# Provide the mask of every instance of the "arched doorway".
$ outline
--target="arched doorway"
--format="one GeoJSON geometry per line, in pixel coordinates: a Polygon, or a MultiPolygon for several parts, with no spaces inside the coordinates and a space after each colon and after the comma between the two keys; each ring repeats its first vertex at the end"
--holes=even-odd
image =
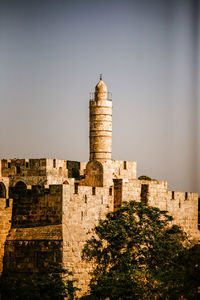
{"type": "Polygon", "coordinates": [[[6,198],[6,188],[4,183],[2,182],[0,182],[0,198],[6,198]]]}
{"type": "Polygon", "coordinates": [[[26,184],[24,182],[20,181],[16,183],[15,187],[16,191],[20,191],[21,192],[26,190],[26,184]]]}
{"type": "Polygon", "coordinates": [[[17,182],[14,188],[13,198],[18,200],[19,198],[20,200],[21,196],[24,196],[26,192],[27,188],[25,183],[21,181],[20,181],[18,182],[17,182]]]}
{"type": "Polygon", "coordinates": [[[18,226],[22,223],[23,223],[23,217],[25,205],[24,201],[26,198],[26,196],[27,188],[25,183],[21,181],[20,181],[16,183],[16,184],[12,189],[13,206],[12,215],[12,228],[18,226]]]}

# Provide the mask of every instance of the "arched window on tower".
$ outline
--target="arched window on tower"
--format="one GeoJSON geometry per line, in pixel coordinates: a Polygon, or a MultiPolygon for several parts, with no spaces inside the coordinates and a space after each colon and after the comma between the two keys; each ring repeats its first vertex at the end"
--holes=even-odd
{"type": "Polygon", "coordinates": [[[0,182],[0,198],[6,198],[6,188],[3,182],[0,182]]]}

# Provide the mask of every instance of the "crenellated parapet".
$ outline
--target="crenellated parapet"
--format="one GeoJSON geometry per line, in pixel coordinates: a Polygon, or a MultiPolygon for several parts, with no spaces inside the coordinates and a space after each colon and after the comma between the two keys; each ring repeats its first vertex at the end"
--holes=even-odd
{"type": "Polygon", "coordinates": [[[81,290],[78,296],[83,296],[87,289],[93,265],[82,260],[81,253],[86,241],[92,237],[94,227],[105,217],[107,213],[118,209],[122,202],[135,200],[166,211],[174,218],[173,223],[181,226],[191,240],[200,240],[200,235],[198,229],[198,194],[188,192],[168,191],[167,181],[153,180],[146,176],[136,177],[136,162],[123,160],[112,160],[112,101],[101,76],[94,93],[90,100],[90,157],[88,162],[73,161],[49,158],[31,159],[0,159],[0,274],[4,268],[4,272],[10,271],[17,274],[26,274],[34,272],[44,272],[52,262],[62,263],[64,267],[73,272],[74,278],[78,282],[78,286],[81,290]]]}
{"type": "Polygon", "coordinates": [[[62,184],[65,179],[70,178],[76,178],[78,179],[84,176],[85,172],[86,163],[82,162],[65,160],[46,158],[40,159],[6,159],[0,160],[0,171],[5,178],[9,178],[9,185],[14,186],[19,181],[23,181],[27,185],[31,185],[58,184],[62,184]]]}

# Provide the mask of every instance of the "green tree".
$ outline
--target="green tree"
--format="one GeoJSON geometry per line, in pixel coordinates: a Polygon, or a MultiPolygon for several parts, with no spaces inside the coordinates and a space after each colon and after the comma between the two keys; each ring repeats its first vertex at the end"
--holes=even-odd
{"type": "Polygon", "coordinates": [[[186,253],[181,262],[185,269],[184,276],[184,288],[183,292],[184,296],[188,299],[200,299],[200,245],[198,244],[197,244],[187,250],[186,253]]]}
{"type": "Polygon", "coordinates": [[[2,275],[0,279],[0,295],[2,296],[2,300],[14,300],[12,299],[21,300],[33,300],[50,299],[54,300],[56,299],[61,300],[65,298],[72,300],[74,298],[76,290],[78,290],[74,285],[74,280],[71,279],[72,273],[67,271],[60,265],[52,265],[47,269],[45,273],[41,273],[27,274],[26,275],[20,274],[7,273],[2,275]]]}
{"type": "Polygon", "coordinates": [[[145,175],[142,175],[138,177],[138,180],[145,180],[149,181],[153,180],[149,177],[145,175]]]}
{"type": "Polygon", "coordinates": [[[111,299],[156,299],[167,299],[178,299],[183,293],[184,271],[184,267],[180,262],[185,255],[186,249],[182,244],[186,240],[186,236],[177,225],[171,225],[172,217],[168,215],[166,211],[162,211],[157,208],[148,206],[139,202],[132,201],[124,204],[115,212],[108,213],[105,220],[101,220],[99,224],[94,230],[94,235],[86,244],[83,250],[83,259],[94,262],[95,266],[92,278],[90,284],[91,295],[95,296],[99,299],[104,299],[108,297],[111,299]]]}

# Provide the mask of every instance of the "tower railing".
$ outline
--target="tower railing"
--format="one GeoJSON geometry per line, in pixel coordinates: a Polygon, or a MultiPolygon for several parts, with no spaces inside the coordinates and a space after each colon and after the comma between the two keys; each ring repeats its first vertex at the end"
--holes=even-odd
{"type": "MultiPolygon", "coordinates": [[[[112,101],[112,94],[113,93],[109,92],[108,91],[106,100],[111,101],[112,101]]],[[[91,101],[94,101],[95,99],[95,93],[93,92],[92,91],[89,95],[91,101]]],[[[98,92],[98,94],[106,94],[103,92],[98,92]]]]}

